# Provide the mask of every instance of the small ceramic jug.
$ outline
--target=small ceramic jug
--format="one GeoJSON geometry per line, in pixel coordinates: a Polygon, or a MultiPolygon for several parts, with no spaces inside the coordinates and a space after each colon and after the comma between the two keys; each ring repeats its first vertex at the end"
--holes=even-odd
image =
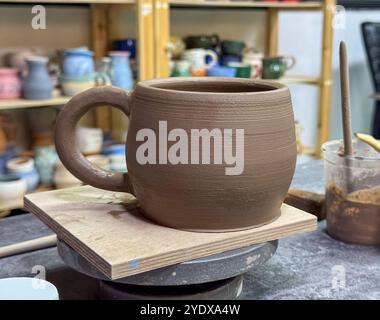
{"type": "Polygon", "coordinates": [[[28,75],[23,81],[22,89],[24,98],[34,100],[45,99],[49,99],[52,97],[53,85],[48,72],[47,66],[48,58],[44,57],[27,57],[28,71],[28,75]]]}
{"type": "Polygon", "coordinates": [[[221,231],[251,228],[268,223],[279,217],[282,203],[287,193],[294,172],[296,160],[296,144],[294,120],[289,89],[281,83],[238,78],[215,78],[211,77],[193,78],[176,78],[140,81],[133,93],[114,87],[99,87],[87,90],[73,98],[62,110],[57,119],[55,133],[56,148],[62,162],[77,178],[94,187],[119,192],[131,192],[138,199],[142,214],[153,221],[169,227],[198,231],[221,231]],[[76,143],[75,134],[76,124],[85,113],[100,104],[111,105],[123,111],[130,118],[126,147],[127,173],[105,171],[91,164],[81,153],[76,143]]]}
{"type": "Polygon", "coordinates": [[[112,51],[108,54],[111,58],[111,80],[113,85],[124,89],[131,90],[133,87],[133,77],[129,61],[129,53],[126,51],[112,51]]]}
{"type": "Polygon", "coordinates": [[[18,72],[17,69],[7,68],[0,68],[0,99],[15,99],[20,97],[21,89],[21,82],[18,76],[18,72]]]}

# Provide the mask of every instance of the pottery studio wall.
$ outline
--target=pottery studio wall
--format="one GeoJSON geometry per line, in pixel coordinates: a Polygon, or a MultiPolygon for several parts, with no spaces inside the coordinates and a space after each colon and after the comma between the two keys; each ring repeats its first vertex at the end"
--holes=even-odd
{"type": "MultiPolygon", "coordinates": [[[[43,48],[48,51],[64,47],[72,47],[90,44],[90,16],[88,7],[48,6],[47,29],[36,31],[29,27],[30,19],[30,6],[3,6],[1,8],[0,30],[6,28],[13,33],[0,32],[0,42],[2,48],[43,48]]],[[[218,33],[222,38],[242,39],[259,49],[264,50],[266,39],[266,24],[264,12],[243,9],[230,11],[224,10],[172,9],[171,14],[171,34],[183,36],[188,35],[190,29],[192,34],[218,33]]],[[[362,44],[360,30],[360,23],[365,20],[374,21],[380,20],[379,11],[347,11],[346,29],[335,29],[334,48],[337,48],[338,42],[344,38],[349,47],[350,60],[353,115],[353,125],[354,131],[368,132],[371,126],[372,102],[368,97],[372,91],[372,87],[362,44]]],[[[319,12],[285,13],[280,14],[280,39],[279,43],[280,53],[294,55],[297,59],[297,64],[292,72],[302,74],[315,75],[319,74],[320,62],[321,24],[322,18],[319,12]]],[[[310,145],[314,144],[316,135],[316,122],[318,102],[316,87],[303,85],[291,85],[295,114],[303,127],[302,140],[304,144],[310,145]]],[[[136,20],[133,11],[120,8],[112,11],[110,28],[112,39],[136,36],[136,20]],[[120,19],[126,23],[122,26],[112,22],[120,19]]],[[[331,138],[340,137],[338,68],[337,51],[334,49],[334,79],[331,120],[331,138]]],[[[126,126],[128,121],[114,110],[114,119],[126,126]]],[[[0,64],[2,49],[0,49],[0,64]]]]}

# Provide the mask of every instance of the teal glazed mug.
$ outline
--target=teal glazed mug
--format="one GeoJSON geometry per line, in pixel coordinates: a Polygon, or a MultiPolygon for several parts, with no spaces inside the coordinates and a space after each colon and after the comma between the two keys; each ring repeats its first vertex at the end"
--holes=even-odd
{"type": "Polygon", "coordinates": [[[296,62],[295,58],[291,56],[280,56],[276,57],[268,57],[263,59],[263,71],[262,78],[265,79],[278,79],[284,76],[285,72],[290,69],[293,68],[296,62]]]}
{"type": "Polygon", "coordinates": [[[62,162],[71,173],[84,182],[95,187],[112,191],[132,193],[138,199],[142,214],[147,218],[162,225],[179,229],[208,232],[217,232],[246,229],[269,223],[280,216],[282,204],[291,182],[296,162],[296,137],[290,93],[287,87],[280,83],[239,78],[197,77],[180,78],[174,78],[140,81],[132,92],[113,87],[96,87],[83,92],[72,98],[64,107],[57,118],[55,133],[56,148],[62,162]],[[126,153],[128,172],[111,172],[94,166],[80,152],[75,140],[75,130],[77,122],[89,110],[101,105],[111,105],[121,110],[130,118],[126,146],[126,153]]]}

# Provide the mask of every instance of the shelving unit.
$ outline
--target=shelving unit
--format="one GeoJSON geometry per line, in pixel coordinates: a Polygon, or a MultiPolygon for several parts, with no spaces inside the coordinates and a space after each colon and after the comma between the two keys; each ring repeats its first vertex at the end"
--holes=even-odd
{"type": "Polygon", "coordinates": [[[317,141],[315,146],[305,146],[304,149],[316,156],[320,156],[321,145],[329,138],[330,107],[332,78],[332,49],[333,27],[333,18],[336,1],[332,0],[293,3],[273,2],[230,1],[192,0],[155,0],[155,10],[154,11],[156,24],[161,26],[160,37],[156,37],[156,44],[155,61],[159,63],[155,68],[155,77],[167,77],[169,72],[167,53],[166,55],[168,42],[164,38],[168,39],[170,32],[170,24],[168,11],[172,8],[223,8],[227,10],[236,8],[261,9],[267,11],[267,37],[266,54],[272,56],[278,55],[279,17],[279,12],[284,11],[301,11],[310,10],[319,11],[323,13],[321,60],[322,61],[320,75],[315,77],[300,75],[287,75],[279,81],[289,84],[301,84],[314,85],[319,87],[319,106],[317,130],[317,141]],[[163,37],[164,32],[168,35],[163,37]]]}
{"type": "Polygon", "coordinates": [[[58,106],[62,105],[66,103],[70,100],[70,97],[66,97],[62,96],[63,97],[58,97],[46,100],[34,100],[18,99],[4,100],[0,100],[0,111],[4,110],[21,109],[40,107],[53,106],[58,106]]]}

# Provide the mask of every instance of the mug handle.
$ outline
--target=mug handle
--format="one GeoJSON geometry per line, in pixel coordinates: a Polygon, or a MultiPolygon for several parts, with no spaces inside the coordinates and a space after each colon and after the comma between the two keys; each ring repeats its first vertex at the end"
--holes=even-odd
{"type": "Polygon", "coordinates": [[[289,70],[290,69],[295,65],[296,61],[295,57],[291,56],[285,56],[284,58],[286,61],[286,70],[289,70]]]}
{"type": "Polygon", "coordinates": [[[85,183],[97,188],[113,191],[134,193],[133,192],[128,173],[106,171],[95,166],[84,157],[76,144],[75,133],[76,125],[83,115],[91,109],[97,106],[111,105],[122,111],[129,117],[132,93],[115,87],[109,86],[101,86],[89,89],[73,97],[63,108],[57,118],[55,129],[55,146],[60,159],[64,165],[72,174],[85,183]]]}
{"type": "Polygon", "coordinates": [[[206,56],[210,56],[211,57],[211,61],[210,62],[206,64],[206,69],[209,69],[216,65],[218,61],[218,57],[216,53],[212,50],[209,49],[205,50],[205,57],[203,58],[206,58],[206,56]]]}

